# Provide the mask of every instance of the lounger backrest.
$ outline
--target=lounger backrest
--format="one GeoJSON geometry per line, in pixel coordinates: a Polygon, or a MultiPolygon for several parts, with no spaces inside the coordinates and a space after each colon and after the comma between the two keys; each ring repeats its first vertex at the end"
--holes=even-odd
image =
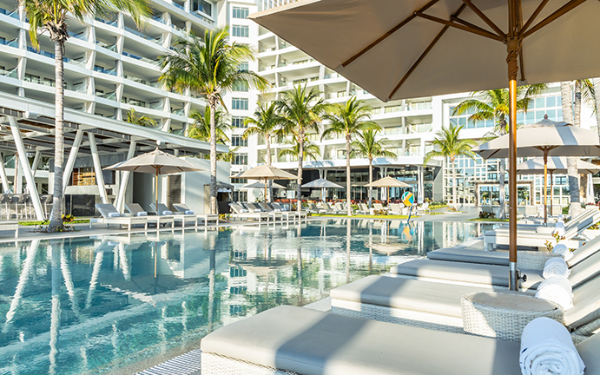
{"type": "Polygon", "coordinates": [[[258,212],[255,210],[259,210],[260,212],[264,211],[264,208],[261,206],[255,203],[246,203],[246,204],[251,212],[258,212]]]}
{"type": "Polygon", "coordinates": [[[242,206],[237,203],[230,203],[230,206],[236,214],[240,214],[242,213],[241,210],[243,209],[242,206]]]}
{"type": "Polygon", "coordinates": [[[118,209],[117,211],[113,204],[95,204],[96,209],[100,212],[101,216],[105,218],[109,218],[109,214],[112,213],[118,213],[118,209]]]}
{"type": "Polygon", "coordinates": [[[274,212],[274,209],[267,203],[268,204],[262,203],[257,204],[261,206],[261,208],[262,208],[267,212],[274,212]]]}
{"type": "Polygon", "coordinates": [[[581,246],[572,253],[573,257],[567,261],[568,265],[572,267],[592,255],[600,251],[600,236],[598,236],[593,239],[586,242],[586,244],[581,246]]]}
{"type": "Polygon", "coordinates": [[[568,230],[567,231],[572,228],[580,226],[580,225],[595,214],[592,210],[583,210],[580,214],[571,219],[570,221],[565,224],[565,230],[568,230]]]}
{"type": "Polygon", "coordinates": [[[145,212],[145,211],[141,206],[140,204],[136,203],[126,203],[125,206],[126,208],[131,214],[136,215],[141,212],[145,212]]]}
{"type": "Polygon", "coordinates": [[[397,212],[401,211],[401,209],[399,205],[400,204],[391,204],[389,205],[391,210],[395,212],[397,212]]]}
{"type": "Polygon", "coordinates": [[[576,287],[591,279],[593,277],[600,274],[600,252],[596,252],[595,254],[589,256],[578,263],[571,267],[571,273],[568,280],[572,283],[573,287],[576,287]]]}
{"type": "Polygon", "coordinates": [[[367,205],[368,204],[362,203],[360,205],[361,210],[365,211],[369,211],[369,209],[367,205]]]}
{"type": "Polygon", "coordinates": [[[379,210],[383,210],[383,205],[379,203],[374,203],[373,205],[374,209],[379,210]]]}
{"type": "Polygon", "coordinates": [[[179,204],[173,204],[174,208],[179,212],[183,212],[190,211],[186,204],[182,203],[177,203],[179,204]]]}
{"type": "Polygon", "coordinates": [[[592,321],[600,318],[600,297],[598,293],[600,289],[600,276],[596,276],[573,290],[573,303],[574,307],[566,311],[566,318],[569,325],[574,328],[579,327],[592,321]]]}

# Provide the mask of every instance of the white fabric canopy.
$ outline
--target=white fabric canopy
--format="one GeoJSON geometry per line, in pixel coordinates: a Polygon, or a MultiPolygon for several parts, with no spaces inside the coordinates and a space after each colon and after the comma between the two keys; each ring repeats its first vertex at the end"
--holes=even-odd
{"type": "Polygon", "coordinates": [[[320,179],[314,180],[301,186],[301,187],[306,188],[336,188],[343,189],[343,187],[328,180],[321,178],[320,179]]]}

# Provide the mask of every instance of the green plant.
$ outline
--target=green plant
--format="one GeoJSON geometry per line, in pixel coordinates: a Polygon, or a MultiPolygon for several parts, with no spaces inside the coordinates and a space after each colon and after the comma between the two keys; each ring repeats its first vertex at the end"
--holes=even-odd
{"type": "Polygon", "coordinates": [[[495,217],[495,213],[491,212],[487,212],[481,211],[479,213],[479,218],[484,219],[496,218],[495,217]]]}
{"type": "Polygon", "coordinates": [[[595,223],[588,227],[589,230],[596,230],[600,229],[600,223],[595,223]]]}
{"type": "Polygon", "coordinates": [[[75,221],[75,217],[72,215],[63,215],[62,218],[63,223],[69,223],[75,221]]]}
{"type": "Polygon", "coordinates": [[[381,216],[388,215],[388,211],[383,209],[379,210],[374,210],[374,215],[379,216],[381,216]]]}
{"type": "Polygon", "coordinates": [[[545,245],[548,251],[551,252],[552,252],[554,246],[553,245],[551,241],[547,240],[545,241],[545,245]]]}
{"type": "Polygon", "coordinates": [[[230,214],[219,214],[219,221],[228,222],[231,216],[230,214]]]}
{"type": "Polygon", "coordinates": [[[454,206],[450,206],[449,208],[448,206],[448,211],[451,212],[458,212],[458,208],[454,206]]]}

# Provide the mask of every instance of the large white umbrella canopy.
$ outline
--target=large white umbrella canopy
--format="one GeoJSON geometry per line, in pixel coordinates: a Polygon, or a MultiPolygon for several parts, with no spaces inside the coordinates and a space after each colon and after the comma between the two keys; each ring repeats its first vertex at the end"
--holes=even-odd
{"type": "Polygon", "coordinates": [[[600,2],[580,0],[477,0],[421,0],[303,0],[252,15],[250,18],[364,89],[383,101],[509,87],[509,133],[512,137],[509,159],[510,228],[509,253],[510,290],[518,290],[516,204],[517,190],[516,171],[517,83],[528,84],[554,82],[600,76],[600,45],[587,42],[600,37],[600,23],[596,20],[600,12],[600,2]]]}
{"type": "Polygon", "coordinates": [[[377,180],[369,184],[364,185],[367,187],[381,188],[382,187],[395,187],[404,188],[411,187],[411,185],[405,183],[394,178],[390,176],[387,176],[387,177],[377,180]]]}
{"type": "Polygon", "coordinates": [[[314,180],[301,186],[301,187],[306,188],[336,188],[343,189],[343,187],[330,181],[326,179],[320,178],[321,179],[314,180]]]}
{"type": "Polygon", "coordinates": [[[238,178],[252,179],[257,180],[264,180],[264,203],[266,208],[267,192],[267,180],[296,180],[299,178],[297,176],[277,168],[264,164],[247,170],[240,174],[238,178]]]}
{"type": "MultiPolygon", "coordinates": [[[[535,157],[537,158],[532,158],[517,165],[517,174],[521,175],[540,174],[544,174],[544,164],[543,157],[535,157]]],[[[567,168],[567,157],[548,157],[547,170],[552,173],[559,174],[564,174],[568,173],[567,168]]],[[[578,174],[594,174],[600,172],[600,165],[596,165],[579,159],[577,162],[577,166],[578,174]]]]}
{"type": "MultiPolygon", "coordinates": [[[[243,186],[242,189],[261,189],[265,186],[261,183],[259,182],[255,182],[243,186]]],[[[273,188],[278,189],[285,189],[285,187],[279,184],[275,183],[273,183],[272,186],[273,188]]]]}
{"type": "Polygon", "coordinates": [[[207,171],[204,169],[199,168],[184,160],[162,151],[157,148],[153,151],[113,165],[104,169],[109,170],[114,170],[136,172],[142,173],[155,174],[155,179],[156,209],[158,209],[158,175],[171,174],[194,171],[207,171]]]}

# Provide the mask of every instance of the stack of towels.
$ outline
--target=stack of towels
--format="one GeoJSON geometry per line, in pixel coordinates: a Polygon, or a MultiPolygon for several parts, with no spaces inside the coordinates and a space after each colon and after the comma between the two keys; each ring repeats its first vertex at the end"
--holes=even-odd
{"type": "Polygon", "coordinates": [[[565,327],[556,321],[545,317],[532,320],[525,328],[521,337],[520,364],[521,370],[523,375],[548,375],[552,374],[573,375],[584,375],[585,366],[573,343],[571,336],[565,327]]]}
{"type": "MultiPolygon", "coordinates": [[[[543,272],[544,281],[540,285],[537,290],[536,297],[542,299],[554,302],[561,306],[565,311],[573,307],[573,299],[572,286],[568,279],[571,272],[564,258],[560,257],[548,259],[545,265],[543,272]]],[[[567,248],[567,253],[570,253],[567,248]]]]}

